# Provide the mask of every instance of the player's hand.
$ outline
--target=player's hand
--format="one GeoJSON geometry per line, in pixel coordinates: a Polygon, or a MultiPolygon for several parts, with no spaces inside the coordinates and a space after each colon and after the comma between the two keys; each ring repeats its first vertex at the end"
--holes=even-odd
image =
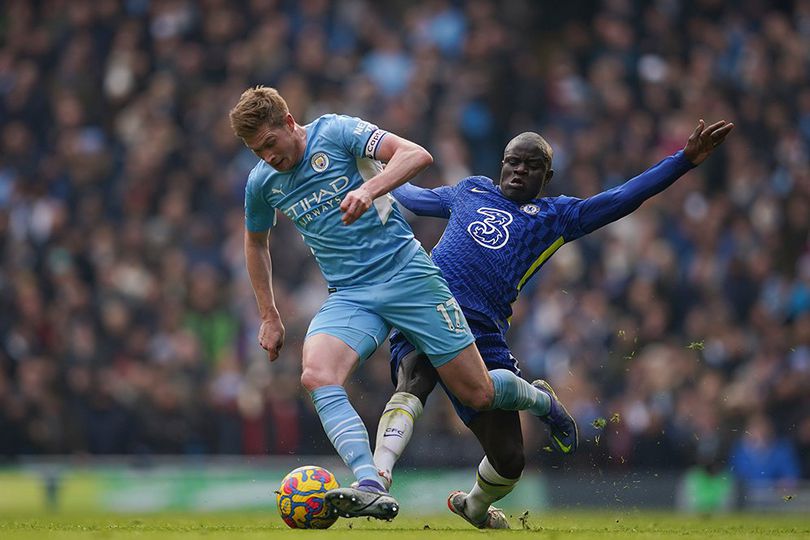
{"type": "Polygon", "coordinates": [[[697,126],[689,138],[683,150],[684,157],[694,165],[698,165],[704,161],[715,149],[723,143],[726,137],[734,127],[734,123],[726,123],[723,119],[706,127],[703,119],[700,119],[697,126]]]}
{"type": "Polygon", "coordinates": [[[262,321],[258,335],[258,339],[260,346],[268,352],[269,360],[272,362],[277,359],[284,342],[285,330],[280,318],[275,318],[262,321]]]}
{"type": "Polygon", "coordinates": [[[373,198],[364,186],[359,187],[359,188],[349,192],[340,204],[340,209],[343,213],[342,220],[345,226],[354,222],[365,212],[369,209],[373,202],[373,198]]]}

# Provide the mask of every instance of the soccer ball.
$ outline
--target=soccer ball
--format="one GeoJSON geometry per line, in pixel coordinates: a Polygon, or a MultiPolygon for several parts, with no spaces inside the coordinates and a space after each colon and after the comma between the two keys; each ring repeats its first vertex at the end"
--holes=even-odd
{"type": "Polygon", "coordinates": [[[331,526],[337,519],[337,513],[332,513],[327,507],[324,498],[326,492],[340,486],[333,474],[324,468],[316,466],[303,466],[292,471],[282,480],[280,488],[277,492],[277,504],[281,517],[290,528],[317,529],[325,529],[331,526]]]}

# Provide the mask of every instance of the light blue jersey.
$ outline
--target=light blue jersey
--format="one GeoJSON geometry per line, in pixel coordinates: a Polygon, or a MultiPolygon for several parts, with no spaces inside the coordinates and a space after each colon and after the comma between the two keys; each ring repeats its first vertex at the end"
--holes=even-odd
{"type": "MultiPolygon", "coordinates": [[[[390,195],[378,197],[371,208],[350,225],[343,225],[340,205],[346,195],[382,170],[375,151],[387,133],[360,119],[328,114],[305,126],[306,146],[301,160],[291,171],[279,172],[261,160],[251,172],[246,187],[245,207],[246,227],[249,232],[268,232],[276,223],[277,209],[293,221],[314,255],[329,286],[329,297],[310,323],[306,340],[315,335],[328,335],[340,340],[357,353],[357,361],[362,362],[370,356],[395,326],[438,367],[450,361],[474,339],[443,277],[417,241],[390,195]]],[[[319,417],[330,441],[362,486],[371,486],[384,492],[373,459],[365,426],[340,385],[325,385],[312,390],[311,395],[319,417]]],[[[328,354],[314,361],[330,366],[334,361],[328,354]]]]}
{"type": "Polygon", "coordinates": [[[412,259],[420,246],[390,195],[379,197],[370,209],[351,225],[344,225],[341,220],[340,203],[348,192],[358,188],[381,170],[381,163],[375,160],[377,148],[387,132],[361,119],[327,113],[306,126],[306,147],[302,160],[290,171],[277,171],[261,160],[250,173],[246,186],[245,203],[246,228],[252,233],[270,230],[276,223],[276,210],[280,210],[293,221],[311,250],[329,286],[340,287],[381,283],[389,280],[412,259]]]}

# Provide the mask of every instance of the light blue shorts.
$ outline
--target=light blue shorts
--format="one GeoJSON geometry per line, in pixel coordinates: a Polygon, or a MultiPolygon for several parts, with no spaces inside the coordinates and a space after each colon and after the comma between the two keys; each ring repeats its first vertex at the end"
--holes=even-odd
{"type": "Polygon", "coordinates": [[[446,282],[438,269],[424,250],[420,249],[410,261],[388,282],[372,285],[339,288],[333,292],[313,319],[307,332],[307,337],[321,333],[331,335],[343,341],[358,353],[361,361],[366,360],[387,337],[392,327],[399,329],[411,343],[424,352],[436,368],[453,359],[463,349],[475,341],[460,308],[450,292],[446,282]]]}

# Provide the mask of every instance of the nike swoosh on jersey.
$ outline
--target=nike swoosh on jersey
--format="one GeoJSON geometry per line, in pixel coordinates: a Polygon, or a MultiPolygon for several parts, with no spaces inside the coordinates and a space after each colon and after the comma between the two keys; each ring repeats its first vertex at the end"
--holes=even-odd
{"type": "Polygon", "coordinates": [[[477,188],[471,188],[471,191],[475,193],[488,193],[488,191],[479,189],[477,188]]]}

